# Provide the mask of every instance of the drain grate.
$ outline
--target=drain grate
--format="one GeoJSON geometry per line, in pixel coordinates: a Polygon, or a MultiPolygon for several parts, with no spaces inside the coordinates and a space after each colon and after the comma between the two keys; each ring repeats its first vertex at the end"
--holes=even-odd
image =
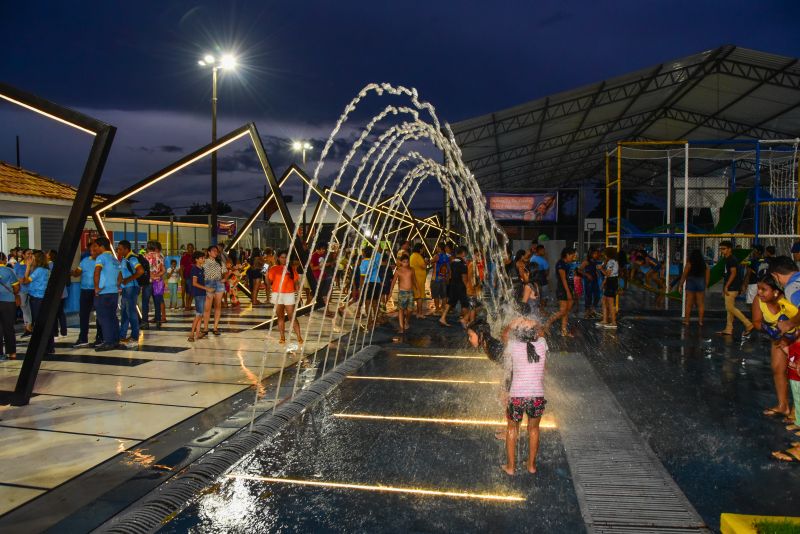
{"type": "Polygon", "coordinates": [[[589,532],[608,534],[710,532],[699,515],[620,407],[614,396],[583,355],[574,354],[567,358],[556,357],[549,360],[548,395],[558,410],[558,425],[564,444],[581,510],[589,532]]]}
{"type": "Polygon", "coordinates": [[[178,512],[196,495],[211,484],[225,472],[266,439],[275,435],[295,417],[324,397],[342,381],[346,375],[353,373],[380,352],[380,347],[370,346],[360,351],[331,371],[326,378],[315,383],[297,395],[295,399],[277,408],[275,414],[262,416],[254,426],[253,432],[241,431],[193,464],[184,471],[134,504],[124,513],[101,525],[95,532],[122,534],[143,534],[156,531],[171,517],[178,512]]]}

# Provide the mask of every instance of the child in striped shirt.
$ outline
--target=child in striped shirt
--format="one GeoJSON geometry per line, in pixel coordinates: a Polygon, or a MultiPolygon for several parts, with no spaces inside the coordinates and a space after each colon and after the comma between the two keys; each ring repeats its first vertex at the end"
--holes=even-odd
{"type": "Polygon", "coordinates": [[[506,413],[507,422],[506,441],[507,463],[501,467],[508,475],[513,475],[516,467],[516,447],[520,423],[526,413],[528,417],[529,452],[527,463],[527,471],[532,474],[536,473],[536,459],[539,443],[539,426],[546,403],[544,389],[544,378],[548,347],[546,342],[540,331],[541,326],[533,320],[520,318],[510,324],[505,333],[506,343],[504,358],[506,362],[510,362],[511,382],[508,393],[506,413]]]}

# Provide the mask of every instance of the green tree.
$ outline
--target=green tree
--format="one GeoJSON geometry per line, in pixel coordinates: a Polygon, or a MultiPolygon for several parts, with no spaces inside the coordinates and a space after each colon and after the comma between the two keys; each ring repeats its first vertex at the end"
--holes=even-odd
{"type": "Polygon", "coordinates": [[[156,202],[150,209],[147,216],[169,216],[174,215],[173,209],[169,206],[161,202],[156,202]]]}
{"type": "MultiPolygon", "coordinates": [[[[211,205],[209,201],[205,203],[194,203],[187,209],[186,214],[189,215],[209,215],[211,212],[211,205]]],[[[217,211],[218,215],[224,215],[233,211],[232,207],[228,204],[222,201],[218,201],[217,206],[217,211]]]]}

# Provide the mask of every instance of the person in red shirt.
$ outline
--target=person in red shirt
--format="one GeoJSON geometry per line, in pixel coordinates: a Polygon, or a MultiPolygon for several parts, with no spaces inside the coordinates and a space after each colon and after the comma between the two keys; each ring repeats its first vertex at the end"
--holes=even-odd
{"type": "MultiPolygon", "coordinates": [[[[300,279],[300,276],[294,265],[287,266],[288,251],[284,250],[279,252],[276,265],[270,267],[267,273],[267,279],[271,287],[271,301],[275,308],[280,335],[279,343],[285,343],[285,319],[284,314],[288,314],[290,321],[293,317],[296,301],[296,293],[300,279]]],[[[298,343],[303,344],[299,322],[295,319],[292,326],[297,337],[298,343]]]]}
{"type": "Polygon", "coordinates": [[[188,311],[192,309],[192,300],[194,291],[192,284],[192,278],[191,271],[194,264],[193,256],[195,251],[195,247],[192,243],[188,243],[185,251],[180,259],[180,265],[184,280],[184,294],[183,292],[185,310],[188,311]]]}
{"type": "Polygon", "coordinates": [[[310,268],[316,285],[312,289],[316,294],[316,303],[318,307],[324,307],[328,317],[333,316],[327,309],[327,304],[328,294],[330,290],[331,276],[329,271],[335,258],[331,256],[326,259],[328,248],[327,243],[322,243],[317,245],[310,259],[310,268]]]}

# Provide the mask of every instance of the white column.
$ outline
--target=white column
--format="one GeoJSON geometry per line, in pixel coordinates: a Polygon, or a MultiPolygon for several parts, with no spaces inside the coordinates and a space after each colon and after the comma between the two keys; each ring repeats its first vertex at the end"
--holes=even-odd
{"type": "MultiPolygon", "coordinates": [[[[689,197],[689,145],[687,142],[684,148],[685,152],[684,157],[685,172],[684,181],[684,229],[683,252],[683,268],[686,264],[688,255],[688,217],[689,209],[688,205],[689,197]]],[[[682,297],[682,306],[681,315],[685,320],[685,310],[686,292],[683,290],[682,297]]]]}
{"type": "MultiPolygon", "coordinates": [[[[668,165],[667,174],[667,205],[666,220],[668,231],[668,233],[671,233],[672,215],[672,209],[673,185],[671,171],[671,158],[668,148],[667,153],[667,161],[668,165]]],[[[666,247],[665,256],[665,292],[669,292],[669,288],[671,261],[671,238],[667,238],[665,243],[666,247]]],[[[668,299],[664,298],[664,305],[665,309],[668,309],[668,299]]]]}

